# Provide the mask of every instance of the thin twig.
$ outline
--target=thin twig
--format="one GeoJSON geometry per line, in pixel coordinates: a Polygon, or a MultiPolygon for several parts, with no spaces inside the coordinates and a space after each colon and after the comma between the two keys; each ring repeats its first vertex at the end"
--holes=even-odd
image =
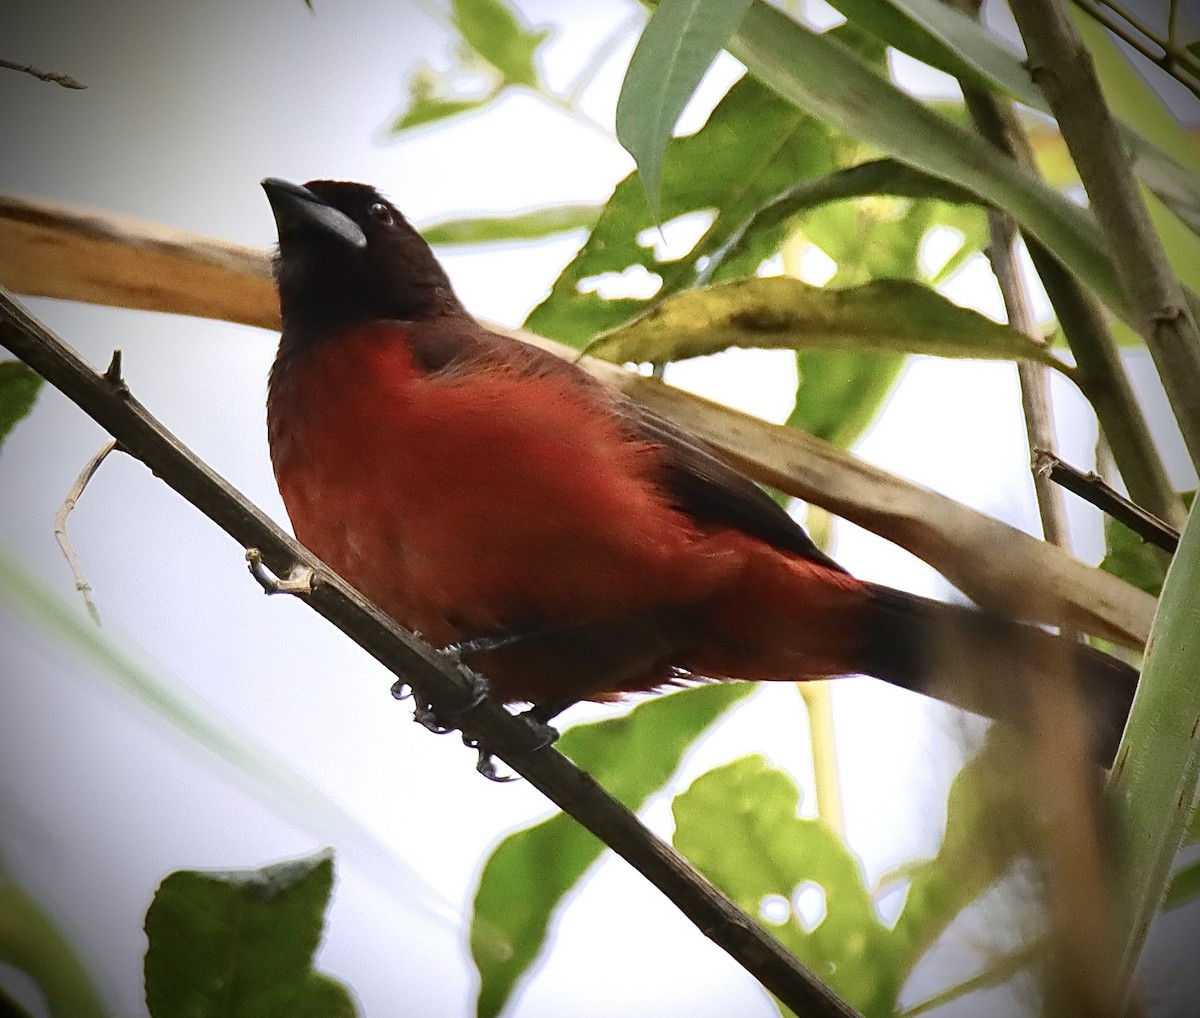
{"type": "Polygon", "coordinates": [[[700,929],[797,1014],[846,1018],[857,1014],[667,844],[650,833],[635,816],[561,754],[545,744],[544,731],[486,697],[479,699],[468,671],[400,627],[339,578],[177,440],[138,401],[97,372],[0,289],[0,343],[66,395],[115,438],[125,452],[147,465],[156,475],[230,535],[244,549],[258,549],[261,562],[277,577],[297,577],[310,569],[315,577],[298,596],[409,685],[444,718],[454,718],[465,739],[492,752],[643,874],[700,929]]]}
{"type": "Polygon", "coordinates": [[[1200,98],[1200,64],[1187,50],[1176,47],[1169,38],[1163,38],[1148,26],[1119,6],[1102,0],[1099,4],[1093,0],[1073,0],[1077,7],[1113,33],[1200,98]],[[1109,8],[1114,14],[1107,13],[1103,7],[1109,8]]]}
{"type": "MultiPolygon", "coordinates": [[[[990,237],[987,255],[1000,288],[1010,325],[1037,343],[1041,338],[1033,313],[1026,283],[1021,276],[1017,252],[1018,232],[1010,216],[990,208],[986,213],[990,237]]],[[[1036,449],[1057,447],[1047,369],[1041,365],[1022,360],[1017,365],[1028,445],[1031,457],[1036,449]]],[[[1049,542],[1068,549],[1070,545],[1065,506],[1059,491],[1050,481],[1035,471],[1033,477],[1043,535],[1049,542]]]]}
{"type": "Polygon", "coordinates": [[[68,516],[73,511],[95,473],[104,461],[117,447],[117,441],[110,439],[91,457],[73,484],[55,516],[53,534],[73,574],[76,588],[82,596],[89,614],[98,627],[101,623],[100,616],[92,595],[92,587],[85,577],[66,529],[68,516]]]}
{"type": "Polygon", "coordinates": [[[1035,468],[1037,472],[1077,495],[1126,526],[1145,541],[1173,554],[1177,549],[1180,532],[1145,509],[1125,497],[1108,485],[1098,473],[1081,471],[1062,460],[1051,452],[1037,450],[1035,468]]]}
{"type": "Polygon", "coordinates": [[[8,69],[30,75],[40,80],[57,84],[68,89],[82,90],[88,87],[71,76],[63,73],[42,70],[32,65],[18,63],[0,58],[0,68],[8,69]]]}
{"type": "Polygon", "coordinates": [[[1147,343],[1193,463],[1200,466],[1200,400],[1196,400],[1196,386],[1200,378],[1200,334],[1183,289],[1171,269],[1135,181],[1114,120],[1104,100],[1093,63],[1063,5],[1063,0],[1011,0],[1010,5],[1029,54],[1030,72],[1048,100],[1089,197],[1091,207],[1107,239],[1114,266],[1140,320],[1139,329],[1147,343]]]}

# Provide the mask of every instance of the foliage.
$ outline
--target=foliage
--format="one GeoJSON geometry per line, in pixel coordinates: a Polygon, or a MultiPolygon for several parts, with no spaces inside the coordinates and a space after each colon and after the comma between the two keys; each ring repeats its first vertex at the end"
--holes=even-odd
{"type": "Polygon", "coordinates": [[[320,940],[324,912],[333,886],[333,857],[327,853],[308,859],[277,864],[254,871],[214,873],[183,871],[173,873],[163,880],[146,915],[145,927],[149,944],[145,959],[146,1002],[152,1018],[270,1018],[284,1014],[301,1018],[354,1018],[356,1011],[351,996],[341,984],[312,969],[312,958],[320,940]]]}
{"type": "MultiPolygon", "coordinates": [[[[1003,209],[1055,256],[1126,329],[1125,343],[1137,346],[1137,321],[1091,214],[1063,194],[1073,177],[1049,182],[997,154],[967,126],[962,105],[923,103],[889,76],[885,50],[892,46],[1001,98],[1044,112],[1045,102],[1021,60],[984,28],[936,0],[833,0],[850,22],[821,34],[761,0],[662,0],[641,36],[616,109],[617,136],[638,163],[602,206],[572,205],[435,224],[425,234],[435,244],[483,244],[585,231],[579,250],[526,322],[530,328],[601,356],[660,365],[738,345],[794,349],[800,384],[788,425],[848,446],[871,424],[909,354],[1059,361],[1046,348],[949,301],[935,289],[985,247],[984,207],[1003,209]],[[748,67],[694,134],[674,137],[678,117],[722,47],[748,67]],[[818,252],[832,264],[828,280],[801,279],[804,260],[818,252]],[[929,239],[958,238],[939,264],[925,264],[929,239]]],[[[953,782],[939,853],[867,887],[851,850],[824,820],[800,818],[794,779],[756,754],[722,763],[673,799],[676,846],[866,1015],[893,1015],[910,974],[953,921],[1038,844],[1024,789],[1010,780],[1016,750],[1004,732],[996,732],[953,782]],[[894,925],[879,919],[879,899],[903,885],[908,896],[894,925]],[[815,887],[824,913],[815,920],[804,911],[815,887]]],[[[175,873],[164,881],[147,916],[146,996],[152,1015],[353,1015],[349,991],[311,968],[332,883],[332,861],[321,856],[248,874],[175,873]]],[[[1132,965],[1158,900],[1173,908],[1200,897],[1200,864],[1190,860],[1170,874],[1176,845],[1200,842],[1200,822],[1179,812],[1195,782],[1196,737],[1178,724],[1155,746],[1163,725],[1185,718],[1194,639],[1180,622],[1195,616],[1195,549],[1172,574],[1156,706],[1141,712],[1125,742],[1151,753],[1130,778],[1147,794],[1117,800],[1120,815],[1136,799],[1138,831],[1156,833],[1154,858],[1140,859],[1139,908],[1126,962],[1132,965]]],[[[557,814],[503,840],[486,860],[475,897],[470,951],[481,976],[478,1014],[497,1016],[546,951],[555,918],[602,853],[600,842],[557,814]]],[[[460,122],[516,88],[576,117],[588,70],[565,91],[552,91],[539,68],[549,30],[529,26],[505,0],[450,0],[444,20],[456,47],[449,69],[415,68],[393,133],[460,122]]],[[[706,685],[640,704],[624,716],[569,730],[558,746],[633,811],[664,792],[690,749],[750,692],[744,685],[706,685]]],[[[1192,289],[1200,288],[1200,190],[1191,143],[1104,37],[1082,25],[1123,123],[1122,132],[1175,270],[1192,289]]],[[[1112,523],[1104,567],[1157,594],[1166,571],[1112,523]]],[[[41,381],[20,364],[0,363],[0,442],[32,408],[41,381]]],[[[0,924],[18,916],[42,932],[41,957],[71,958],[49,922],[11,885],[2,886],[0,924]]],[[[941,995],[943,1000],[1008,977],[1031,958],[1021,952],[941,995]]],[[[75,634],[76,652],[106,657],[106,669],[140,682],[140,667],[75,634]]],[[[183,708],[173,723],[219,745],[223,740],[183,708]]],[[[262,762],[227,737],[225,755],[251,774],[262,762]]],[[[148,683],[138,696],[173,711],[177,705],[148,683]]],[[[44,609],[31,583],[16,591],[26,608],[44,609]]],[[[54,611],[43,613],[46,631],[74,632],[54,611]]]]}
{"type": "Polygon", "coordinates": [[[41,379],[24,364],[16,361],[2,361],[0,365],[0,448],[15,425],[28,415],[32,410],[42,383],[41,379]]]}

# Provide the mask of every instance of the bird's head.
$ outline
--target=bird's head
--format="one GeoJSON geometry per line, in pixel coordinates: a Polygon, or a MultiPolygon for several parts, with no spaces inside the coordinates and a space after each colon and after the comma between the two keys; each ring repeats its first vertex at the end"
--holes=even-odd
{"type": "Polygon", "coordinates": [[[343,328],[374,319],[418,320],[461,310],[447,277],[425,241],[393,205],[374,188],[361,183],[315,180],[301,186],[274,177],[261,181],[275,216],[280,244],[274,265],[286,338],[302,343],[334,333],[343,328]]]}

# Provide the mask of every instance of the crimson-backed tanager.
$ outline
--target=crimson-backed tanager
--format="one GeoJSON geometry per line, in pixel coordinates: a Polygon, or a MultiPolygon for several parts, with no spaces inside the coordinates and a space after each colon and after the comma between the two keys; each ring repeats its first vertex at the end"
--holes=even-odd
{"type": "Polygon", "coordinates": [[[427,244],[389,201],[365,184],[321,180],[298,186],[272,178],[263,182],[278,225],[276,270],[283,333],[269,383],[268,430],[274,472],[297,539],[394,619],[436,645],[476,646],[471,662],[501,701],[552,705],[654,689],[686,679],[800,680],[862,673],[1018,724],[1029,722],[1037,687],[1065,663],[1078,677],[1097,760],[1111,761],[1137,678],[1131,667],[1090,647],[966,607],[945,604],[854,578],[825,554],[774,500],[707,446],[556,356],[485,328],[465,310],[427,244]]]}

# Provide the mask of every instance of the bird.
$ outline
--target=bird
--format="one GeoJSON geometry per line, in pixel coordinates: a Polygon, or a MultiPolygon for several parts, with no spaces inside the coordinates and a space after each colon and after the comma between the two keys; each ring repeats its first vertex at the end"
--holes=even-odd
{"type": "Polygon", "coordinates": [[[785,509],[711,447],[560,357],[484,326],[464,307],[428,244],[391,201],[369,184],[319,179],[300,185],[269,177],[262,182],[276,222],[279,243],[273,264],[283,328],[266,395],[268,443],[278,489],[298,540],[396,622],[438,647],[459,648],[503,704],[530,704],[547,719],[574,701],[613,701],[697,680],[798,681],[863,674],[1029,730],[1037,709],[1039,684],[1073,674],[1086,717],[1089,753],[1102,765],[1111,764],[1138,680],[1133,666],[1080,642],[966,605],[941,602],[854,577],[815,544],[785,509]]]}

